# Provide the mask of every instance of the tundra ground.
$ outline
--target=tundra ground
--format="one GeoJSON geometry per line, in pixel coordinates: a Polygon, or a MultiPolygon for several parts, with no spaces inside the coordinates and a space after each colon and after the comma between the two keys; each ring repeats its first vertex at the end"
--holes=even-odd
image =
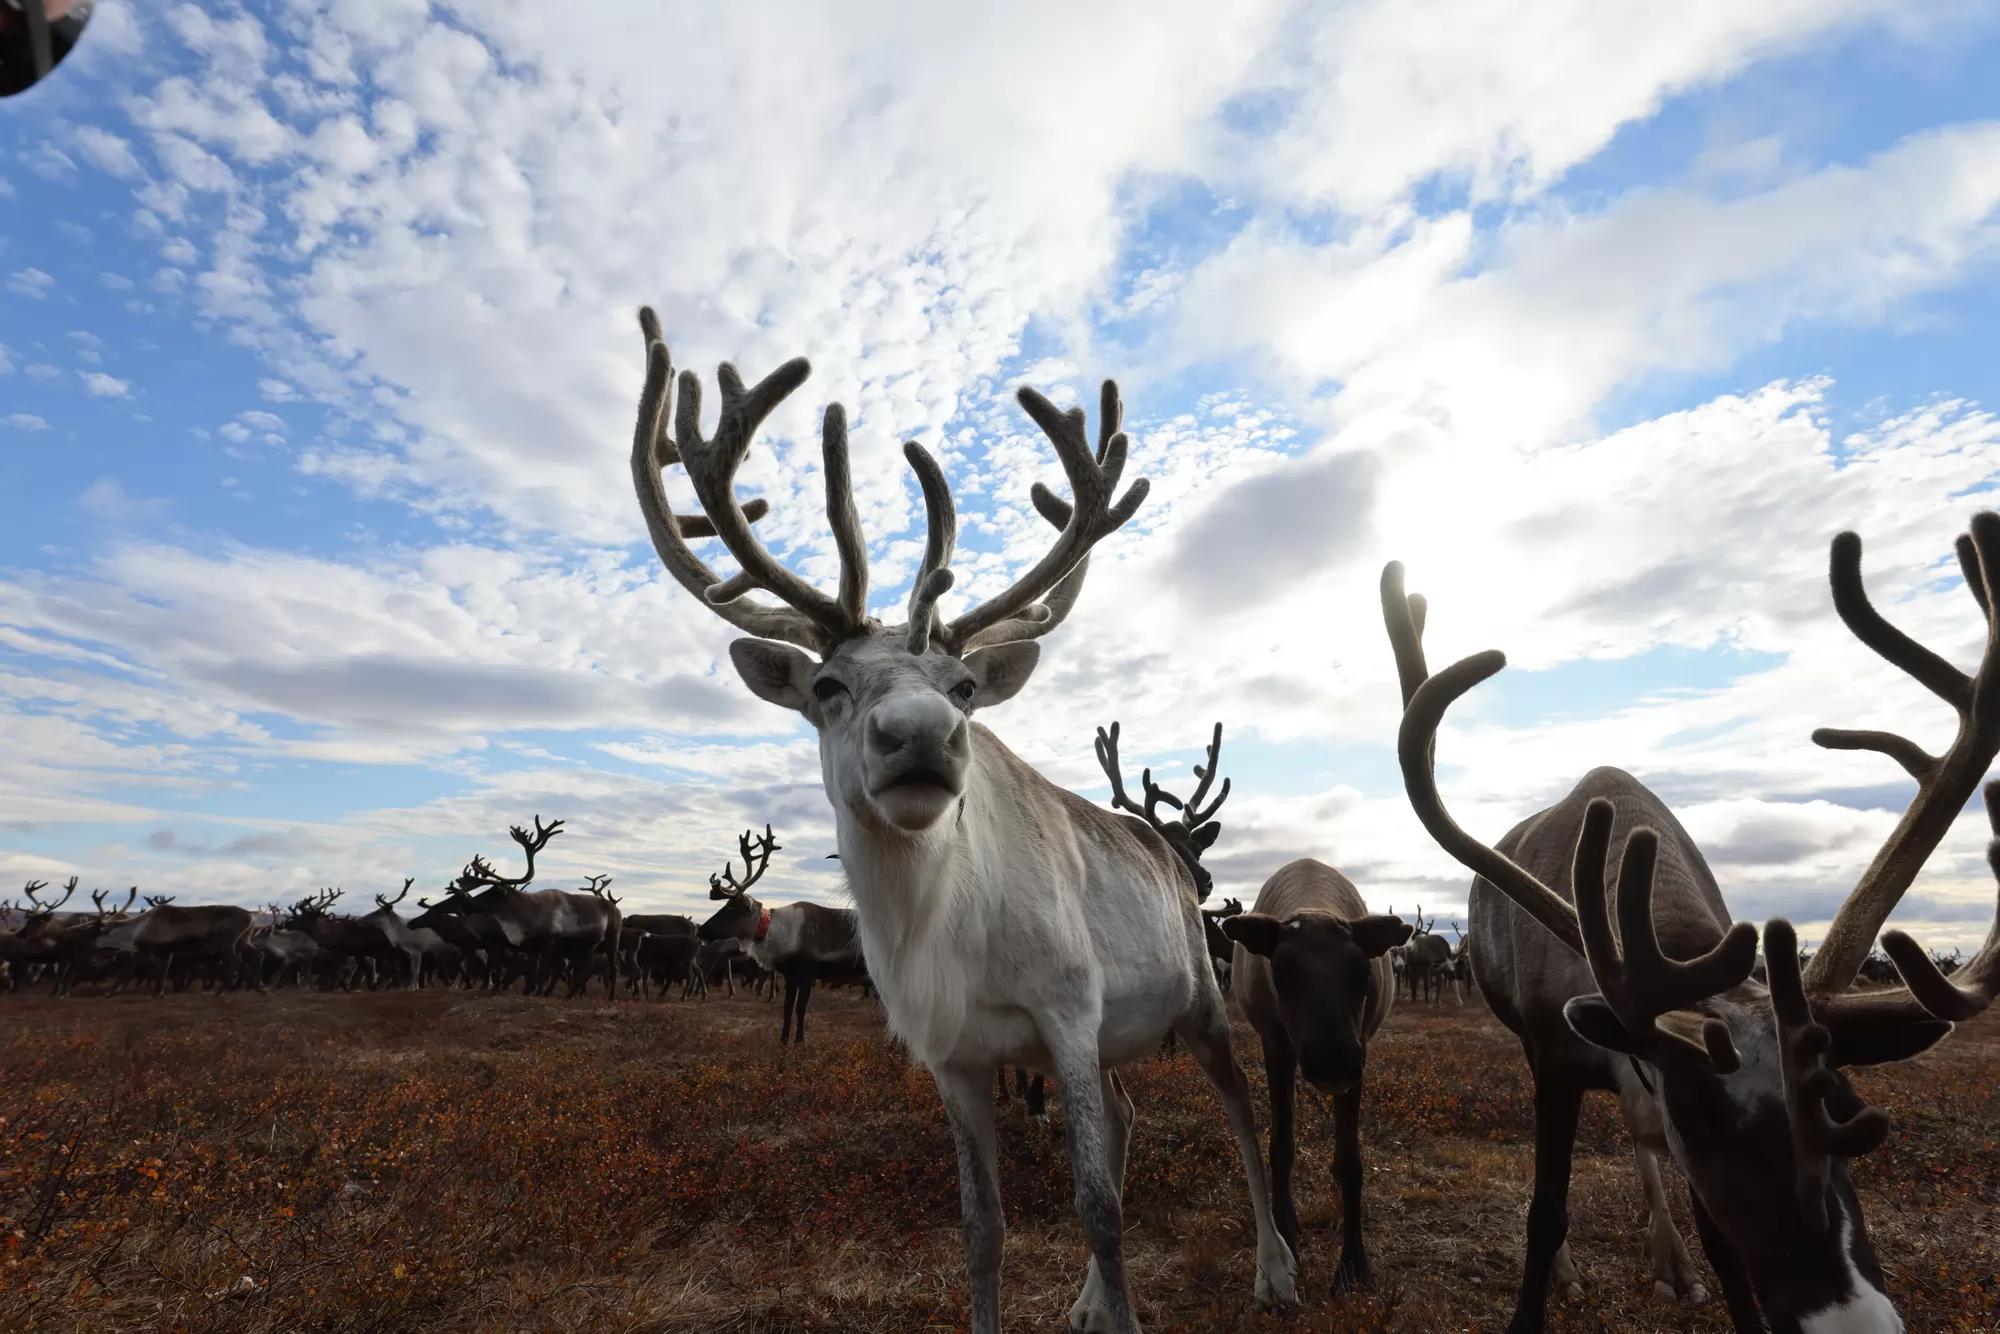
{"type": "MultiPolygon", "coordinates": [[[[914,1331],[960,1327],[964,1285],[952,1140],[928,1077],[886,1040],[878,1007],[851,990],[815,996],[809,1046],[779,1050],[777,1006],[751,998],[618,1005],[438,991],[0,1000],[0,1329],[82,1331],[914,1331]]],[[[1331,1298],[1338,1217],[1330,1183],[1330,1109],[1302,1094],[1303,1309],[1283,1319],[1251,1312],[1252,1239],[1247,1198],[1218,1101],[1186,1056],[1140,1063],[1126,1077],[1139,1109],[1126,1192],[1127,1248],[1140,1315],[1150,1331],[1500,1330],[1512,1306],[1531,1176],[1529,1079],[1515,1042],[1483,1007],[1401,1005],[1370,1053],[1365,1129],[1369,1247],[1380,1287],[1370,1298],[1331,1298]]],[[[1914,1063],[1858,1076],[1897,1125],[1890,1143],[1854,1170],[1894,1297],[1912,1331],[2000,1329],[2000,1023],[1988,1015],[1914,1063]]],[[[1587,1104],[1571,1198],[1571,1246],[1590,1288],[1581,1302],[1553,1304],[1554,1330],[1725,1330],[1720,1301],[1693,1312],[1655,1302],[1643,1261],[1639,1186],[1614,1104],[1597,1095],[1587,1104]]],[[[1009,1328],[1058,1331],[1083,1276],[1086,1254],[1073,1213],[1058,1091],[1050,1127],[1029,1125],[1017,1104],[1001,1110],[1001,1174],[1009,1230],[1003,1286],[1009,1328]]],[[[1255,1037],[1238,1025],[1238,1055],[1263,1100],[1255,1037]]],[[[1677,1211],[1689,1236],[1683,1185],[1672,1180],[1677,1211]]]]}

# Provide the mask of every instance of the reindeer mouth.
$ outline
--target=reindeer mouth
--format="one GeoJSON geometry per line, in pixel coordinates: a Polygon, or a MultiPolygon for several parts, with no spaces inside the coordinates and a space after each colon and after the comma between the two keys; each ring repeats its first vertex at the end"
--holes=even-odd
{"type": "Polygon", "coordinates": [[[936,788],[948,792],[956,792],[954,784],[939,770],[926,766],[918,766],[899,773],[885,786],[890,789],[905,788],[936,788]]]}

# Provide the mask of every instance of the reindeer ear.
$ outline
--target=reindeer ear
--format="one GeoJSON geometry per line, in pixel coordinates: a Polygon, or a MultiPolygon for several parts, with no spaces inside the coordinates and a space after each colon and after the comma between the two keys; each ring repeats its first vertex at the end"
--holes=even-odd
{"type": "Polygon", "coordinates": [[[1216,840],[1219,835],[1221,826],[1217,821],[1211,821],[1194,829],[1189,836],[1189,842],[1197,854],[1205,852],[1216,840]]]}
{"type": "Polygon", "coordinates": [[[1563,1007],[1564,1016],[1572,1030],[1592,1045],[1642,1059],[1649,1059],[1655,1044],[1648,1035],[1635,1034],[1626,1028],[1601,994],[1593,993],[1572,998],[1563,1007]]]}
{"type": "Polygon", "coordinates": [[[761,699],[803,713],[811,696],[811,681],[817,666],[808,654],[790,645],[762,639],[740,639],[730,643],[730,656],[743,682],[761,699]]]}
{"type": "Polygon", "coordinates": [[[1952,1031],[1953,1025],[1944,1021],[1916,1021],[1881,1025],[1842,1025],[1833,1027],[1829,1063],[1835,1067],[1873,1065],[1907,1060],[1927,1050],[1952,1031]]]}
{"type": "Polygon", "coordinates": [[[1220,919],[1219,925],[1224,934],[1253,953],[1267,957],[1271,955],[1282,939],[1284,925],[1280,920],[1267,914],[1255,913],[1244,913],[1220,919]]]}
{"type": "Polygon", "coordinates": [[[978,688],[970,706],[974,709],[1000,704],[1014,696],[1026,683],[1038,663],[1040,648],[1034,641],[1019,641],[976,650],[962,660],[978,682],[978,688]]]}
{"type": "Polygon", "coordinates": [[[1393,948],[1404,944],[1413,933],[1413,927],[1393,915],[1369,915],[1349,923],[1350,934],[1368,958],[1378,958],[1393,948]]]}

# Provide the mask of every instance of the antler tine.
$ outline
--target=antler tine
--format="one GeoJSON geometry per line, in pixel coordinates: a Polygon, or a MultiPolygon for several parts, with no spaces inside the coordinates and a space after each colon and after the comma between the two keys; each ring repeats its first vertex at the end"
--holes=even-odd
{"type": "Polygon", "coordinates": [[[831,522],[844,567],[838,603],[786,570],[756,539],[749,526],[768,512],[768,502],[760,499],[737,505],[733,480],[759,424],[811,374],[805,358],[793,358],[747,391],[732,364],[717,369],[723,407],[714,438],[700,435],[701,386],[692,371],[679,375],[680,403],[674,404],[675,375],[655,312],[642,307],[639,320],[647,345],[647,368],[631,458],[635,489],[658,555],[671,574],[733,626],[760,637],[786,641],[820,654],[861,624],[866,588],[865,550],[853,506],[847,458],[844,413],[834,404],[822,428],[831,522]],[[675,463],[685,466],[705,516],[675,516],[666,492],[661,470],[675,463]],[[742,569],[724,580],[686,545],[689,537],[719,537],[742,569]],[[776,606],[743,599],[752,588],[766,588],[787,605],[776,606]],[[675,430],[668,434],[670,408],[675,430]]]}
{"type": "MultiPolygon", "coordinates": [[[[174,900],[175,896],[169,895],[147,895],[146,901],[151,909],[170,905],[174,900]]],[[[128,897],[126,903],[117,911],[121,915],[129,911],[137,894],[136,885],[128,891],[128,897]]]]}
{"type": "Polygon", "coordinates": [[[1118,752],[1120,725],[1115,719],[1108,731],[1100,726],[1095,741],[1095,751],[1100,765],[1111,782],[1113,808],[1124,810],[1156,824],[1150,808],[1151,803],[1144,807],[1132,801],[1125,789],[1122,779],[1122,767],[1118,752]]]}
{"type": "Polygon", "coordinates": [[[34,911],[40,911],[44,910],[37,893],[38,890],[47,888],[47,881],[30,879],[24,887],[25,894],[34,911]]]}
{"type": "Polygon", "coordinates": [[[414,882],[414,877],[406,877],[401,890],[393,899],[378,894],[374,896],[379,906],[385,909],[391,909],[402,901],[409,891],[414,882]]]}
{"type": "Polygon", "coordinates": [[[1434,676],[1423,676],[1421,656],[1410,656],[1409,646],[1417,645],[1415,598],[1401,597],[1401,564],[1393,562],[1384,571],[1384,615],[1392,646],[1398,646],[1399,671],[1413,662],[1420,682],[1409,694],[1398,733],[1398,753],[1408,798],[1421,823],[1443,850],[1486,879],[1571,949],[1584,953],[1575,910],[1535,877],[1503,854],[1471,837],[1448,815],[1438,791],[1434,771],[1435,735],[1450,704],[1505,667],[1505,655],[1493,649],[1464,658],[1434,676]]]}
{"type": "Polygon", "coordinates": [[[937,622],[936,607],[939,599],[954,586],[955,577],[950,567],[956,536],[955,504],[942,470],[933,456],[918,443],[912,440],[904,445],[904,455],[918,478],[926,504],[927,539],[924,557],[911,587],[908,605],[909,623],[907,637],[908,652],[919,655],[926,653],[937,622]]]}
{"type": "MultiPolygon", "coordinates": [[[[1972,957],[1947,975],[1910,935],[1894,929],[1883,934],[1882,945],[1903,978],[1903,986],[1882,991],[1850,992],[1814,1000],[1814,1009],[1821,1021],[1830,1025],[1912,1023],[1936,1020],[1951,1023],[1966,1021],[1989,1007],[2000,993],[2000,904],[1996,904],[1996,917],[1983,944],[1972,957]]],[[[1983,796],[1993,836],[1987,854],[1989,867],[2000,884],[2000,779],[1986,783],[1983,796]]]]}
{"type": "Polygon", "coordinates": [[[1695,960],[1682,962],[1667,958],[1659,947],[1652,907],[1658,836],[1651,828],[1633,829],[1624,843],[1616,891],[1619,934],[1613,938],[1605,877],[1614,813],[1611,803],[1599,797],[1589,802],[1574,852],[1572,881],[1585,955],[1600,991],[1623,1026],[1634,1035],[1657,1031],[1713,1056],[1718,1069],[1728,1072],[1741,1066],[1723,1025],[1717,1023],[1701,1045],[1680,1028],[1660,1029],[1655,1021],[1671,1012],[1686,1010],[1743,982],[1754,967],[1758,932],[1747,923],[1736,923],[1716,946],[1695,960]]]}
{"type": "MultiPolygon", "coordinates": [[[[2000,584],[2000,514],[1984,510],[1954,544],[1962,571],[1986,622],[1987,640],[1976,674],[1968,676],[1888,623],[1869,601],[1861,574],[1861,538],[1850,531],[1839,534],[1831,544],[1829,575],[1835,609],[1857,638],[1950,704],[1960,718],[1956,735],[1943,756],[1933,758],[1904,738],[1886,733],[1821,729],[1813,734],[1816,743],[1834,749],[1874,749],[1895,758],[1919,782],[1916,796],[1838,911],[1819,950],[1804,969],[1804,988],[1816,1008],[1827,1008],[1850,987],[1893,909],[1979,785],[2000,749],[2000,610],[1992,593],[2000,584]]],[[[1963,1008],[1938,989],[1944,980],[1911,941],[1890,951],[1914,993],[1947,1002],[1947,1009],[1963,1008]]]]}
{"type": "Polygon", "coordinates": [[[1195,766],[1194,773],[1200,781],[1193,795],[1187,800],[1183,820],[1191,829],[1211,819],[1230,794],[1231,781],[1226,779],[1214,802],[1204,810],[1200,807],[1218,771],[1219,753],[1224,725],[1219,721],[1214,726],[1212,740],[1206,749],[1206,766],[1195,766]]]}
{"type": "MultiPolygon", "coordinates": [[[[1066,505],[1038,484],[1030,495],[1038,510],[1053,523],[1061,515],[1060,535],[1043,558],[1007,590],[967,611],[944,628],[941,638],[953,652],[962,654],[984,646],[1040,637],[1060,622],[1055,605],[1041,602],[1070,577],[1094,545],[1128,521],[1146,496],[1150,483],[1143,477],[1132,482],[1123,497],[1113,500],[1127,457],[1128,440],[1122,430],[1101,431],[1099,446],[1094,452],[1085,433],[1085,415],[1081,407],[1064,413],[1036,390],[1023,385],[1016,398],[1053,444],[1069,482],[1074,502],[1066,505]]],[[[1115,382],[1106,380],[1101,396],[1101,427],[1123,416],[1115,382]]],[[[1068,589],[1061,611],[1066,614],[1080,589],[1080,582],[1068,589]]]]}
{"type": "Polygon", "coordinates": [[[100,918],[105,915],[105,904],[109,891],[99,890],[91,892],[90,896],[100,918]]]}
{"type": "Polygon", "coordinates": [[[1827,1059],[1833,1042],[1830,1030],[1815,1019],[1798,960],[1796,934],[1787,919],[1770,919],[1765,929],[1766,959],[1770,996],[1779,1031],[1781,1064],[1787,1114],[1793,1130],[1796,1187],[1801,1213],[1814,1230],[1824,1232],[1828,1224],[1824,1198],[1831,1157],[1857,1157],[1879,1146],[1888,1133],[1888,1118],[1880,1109],[1865,1105],[1846,1121],[1833,1120],[1827,1100],[1840,1087],[1827,1059]]]}
{"type": "Polygon", "coordinates": [[[1384,568],[1379,585],[1385,622],[1398,672],[1404,708],[1407,709],[1417,689],[1429,676],[1422,644],[1422,636],[1427,609],[1424,597],[1404,592],[1405,571],[1401,561],[1391,561],[1384,568]]]}

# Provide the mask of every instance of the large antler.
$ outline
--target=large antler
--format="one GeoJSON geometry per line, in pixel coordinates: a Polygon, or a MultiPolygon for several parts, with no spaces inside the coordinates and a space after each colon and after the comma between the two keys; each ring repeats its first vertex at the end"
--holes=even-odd
{"type": "Polygon", "coordinates": [[[765,833],[753,840],[751,831],[746,830],[739,838],[739,851],[744,860],[745,876],[740,882],[735,876],[733,861],[727,864],[719,875],[711,874],[711,899],[727,900],[739,897],[760,879],[767,869],[772,856],[781,846],[776,842],[771,826],[767,823],[765,833]]]}
{"type": "Polygon", "coordinates": [[[43,903],[37,895],[37,890],[47,888],[46,881],[31,881],[23,888],[33,908],[30,915],[45,917],[51,916],[63,906],[75,892],[80,878],[73,875],[65,886],[63,896],[51,904],[43,903]]]}
{"type": "Polygon", "coordinates": [[[1832,1157],[1858,1157],[1881,1145],[1890,1127],[1886,1113],[1866,1104],[1845,1120],[1835,1120],[1828,1103],[1841,1087],[1829,1060],[1833,1042],[1831,1031],[1815,1019],[1801,973],[1795,932],[1789,922],[1781,918],[1766,923],[1765,946],[1769,993],[1779,1032],[1781,1067],[1787,1114],[1792,1127],[1797,1196],[1804,1219],[1816,1231],[1825,1232],[1828,1221],[1825,1206],[1826,1185],[1832,1157]]]}
{"type": "MultiPolygon", "coordinates": [[[[1803,991],[1822,1022],[1935,1018],[1958,1022],[1987,1007],[2000,991],[2000,917],[1978,955],[1948,979],[1915,941],[1900,930],[1882,935],[1882,945],[1904,978],[1905,986],[1886,992],[1846,995],[1882,926],[1979,785],[2000,749],[2000,556],[2000,515],[1989,511],[1977,514],[1955,544],[1963,577],[1987,624],[1986,646],[1974,675],[1968,676],[1888,623],[1869,601],[1861,578],[1861,539],[1851,531],[1839,534],[1831,543],[1830,578],[1836,611],[1858,639],[1951,705],[1958,716],[1957,734],[1943,755],[1933,758],[1909,739],[1887,732],[1819,729],[1812,740],[1826,748],[1875,750],[1894,759],[1918,781],[1917,795],[1838,911],[1821,946],[1803,971],[1803,991]]],[[[1989,784],[1985,802],[2000,834],[2000,802],[1989,784]]]]}
{"type": "Polygon", "coordinates": [[[651,307],[639,312],[649,358],[631,458],[635,489],[656,549],[670,573],[729,623],[753,635],[792,643],[821,654],[864,624],[867,580],[866,553],[852,496],[844,412],[837,403],[828,407],[823,420],[823,456],[830,518],[843,565],[839,600],[830,599],[787,570],[755,537],[750,526],[769,510],[761,498],[740,506],[734,496],[734,477],[762,420],[809,376],[810,364],[803,358],[793,358],[747,391],[734,367],[726,362],[717,369],[723,404],[715,434],[705,440],[700,433],[701,385],[693,371],[681,372],[673,433],[667,431],[674,383],[671,357],[651,307]],[[661,470],[675,463],[684,465],[705,515],[677,516],[669,501],[661,470]],[[719,537],[741,568],[726,580],[692,552],[687,538],[719,537]],[[788,605],[778,607],[744,598],[754,587],[770,591],[788,605]]]}
{"type": "Polygon", "coordinates": [[[608,895],[607,888],[614,878],[610,875],[590,875],[585,877],[586,882],[585,891],[614,906],[621,902],[617,897],[608,895]]]}
{"type": "MultiPolygon", "coordinates": [[[[784,567],[755,537],[750,526],[769,509],[761,499],[738,506],[733,480],[759,424],[811,374],[805,358],[793,358],[748,390],[730,363],[717,368],[723,409],[713,438],[700,436],[701,381],[691,372],[681,372],[675,406],[673,366],[654,311],[639,312],[649,358],[632,453],[635,489],[657,551],[673,577],[735,626],[759,637],[783,640],[822,654],[868,625],[866,545],[853,499],[844,408],[830,403],[823,416],[822,445],[828,515],[842,566],[838,597],[829,598],[784,567]],[[671,508],[661,471],[676,462],[685,467],[704,514],[678,517],[671,508]],[[724,579],[693,553],[686,539],[716,536],[738,563],[739,573],[724,579]],[[744,600],[756,588],[775,594],[784,607],[744,600]]],[[[1116,385],[1104,382],[1099,440],[1093,453],[1080,407],[1064,414],[1034,389],[1022,388],[1016,397],[1056,446],[1075,500],[1067,503],[1037,482],[1030,495],[1038,511],[1061,531],[1052,549],[1011,588],[944,625],[938,623],[936,603],[954,584],[950,563],[956,536],[955,508],[941,468],[922,446],[908,441],[904,451],[925,495],[929,533],[926,552],[910,593],[908,641],[913,651],[925,652],[934,637],[953,654],[1045,634],[1062,620],[1076,601],[1090,547],[1128,520],[1148,491],[1143,478],[1113,501],[1128,451],[1116,385]]]]}
{"type": "Polygon", "coordinates": [[[1093,452],[1086,433],[1086,412],[1079,406],[1064,413],[1039,392],[1024,386],[1017,391],[1017,400],[1053,444],[1070,485],[1072,501],[1064,501],[1038,482],[1031,489],[1031,500],[1043,517],[1060,530],[1054,544],[1040,561],[1003,593],[966,611],[941,630],[942,642],[957,655],[1000,643],[1040,638],[1062,622],[1080,592],[1083,566],[1092,547],[1131,518],[1150,490],[1147,478],[1135,479],[1120,498],[1115,496],[1126,461],[1129,441],[1122,430],[1122,404],[1115,381],[1105,380],[1101,388],[1098,444],[1093,452]]]}
{"type": "Polygon", "coordinates": [[[1206,754],[1206,763],[1193,768],[1199,784],[1187,801],[1156,785],[1149,767],[1142,769],[1143,806],[1131,800],[1122,781],[1122,765],[1118,751],[1120,724],[1114,720],[1109,729],[1099,728],[1095,741],[1095,753],[1112,787],[1112,805],[1146,820],[1187,862],[1205,896],[1213,880],[1198,861],[1219,835],[1220,825],[1212,818],[1228,796],[1232,781],[1225,779],[1219,793],[1205,808],[1202,804],[1217,774],[1223,724],[1217,721],[1206,754]],[[1162,819],[1156,808],[1162,803],[1182,813],[1177,820],[1162,819]]]}
{"type": "Polygon", "coordinates": [[[537,813],[533,818],[534,829],[532,834],[522,826],[510,826],[509,835],[523,848],[526,859],[525,873],[519,878],[501,876],[481,855],[476,855],[457,879],[462,893],[484,886],[494,886],[517,889],[532,882],[535,875],[535,857],[562,828],[565,821],[559,818],[544,825],[537,813]]]}
{"type": "MultiPolygon", "coordinates": [[[[175,896],[167,895],[148,895],[144,899],[150,909],[167,906],[173,903],[175,896]]],[[[118,911],[122,913],[129,909],[133,900],[132,896],[136,893],[136,886],[128,896],[126,906],[118,911]]]]}
{"type": "Polygon", "coordinates": [[[1402,565],[1391,561],[1381,577],[1382,606],[1407,701],[1398,739],[1399,759],[1411,805],[1431,836],[1457,859],[1483,877],[1589,963],[1598,986],[1622,1024],[1636,1034],[1656,1032],[1707,1053],[1718,1069],[1733,1069],[1737,1060],[1723,1030],[1686,1008],[1743,982],[1755,963],[1756,930],[1745,922],[1734,925],[1714,948],[1691,962],[1668,961],[1659,949],[1651,909],[1656,833],[1642,828],[1629,835],[1623,853],[1618,906],[1623,954],[1612,937],[1603,878],[1613,813],[1609,802],[1592,801],[1579,834],[1573,869],[1574,907],[1509,857],[1469,836],[1447,813],[1437,789],[1434,768],[1435,734],[1450,704],[1505,666],[1504,654],[1491,650],[1465,658],[1429,677],[1421,656],[1421,601],[1404,595],[1402,565]]]}
{"type": "Polygon", "coordinates": [[[406,877],[401,890],[393,899],[377,894],[373,897],[381,909],[391,909],[405,898],[414,882],[414,877],[406,877]]]}

